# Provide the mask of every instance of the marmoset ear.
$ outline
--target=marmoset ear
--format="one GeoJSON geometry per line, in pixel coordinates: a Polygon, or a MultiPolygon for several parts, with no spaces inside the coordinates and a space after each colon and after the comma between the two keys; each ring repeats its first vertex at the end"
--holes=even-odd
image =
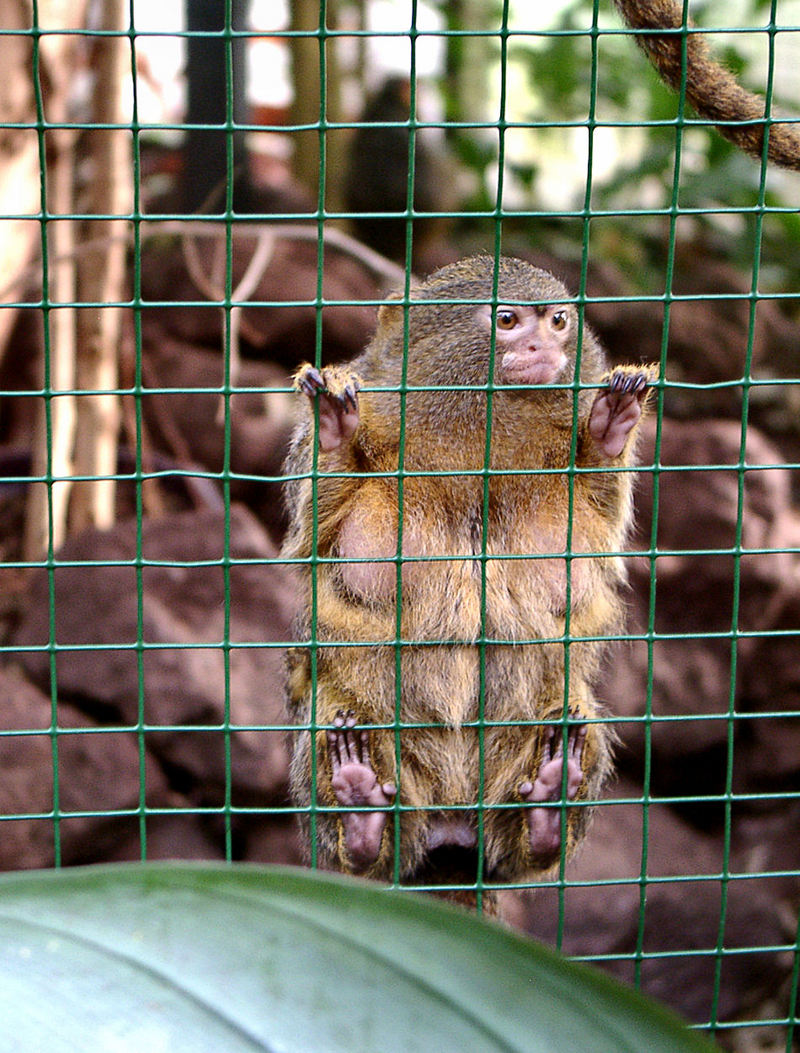
{"type": "MultiPolygon", "coordinates": [[[[402,325],[403,319],[403,305],[400,303],[384,303],[379,307],[378,314],[378,326],[384,330],[393,330],[397,327],[402,325]]],[[[397,300],[401,298],[401,294],[392,294],[392,299],[397,300]]]]}
{"type": "MultiPolygon", "coordinates": [[[[386,296],[387,302],[380,306],[378,312],[378,322],[379,328],[393,331],[402,328],[404,322],[405,306],[403,302],[405,298],[405,292],[400,290],[394,290],[386,296]]],[[[412,281],[409,290],[409,303],[414,304],[414,292],[419,283],[412,281]]]]}

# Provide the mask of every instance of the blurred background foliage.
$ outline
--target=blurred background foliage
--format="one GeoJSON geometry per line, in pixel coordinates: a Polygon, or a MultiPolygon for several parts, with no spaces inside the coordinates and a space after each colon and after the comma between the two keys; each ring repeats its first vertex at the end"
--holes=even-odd
{"type": "MultiPolygon", "coordinates": [[[[246,109],[248,147],[277,165],[287,163],[313,209],[319,201],[319,133],[312,126],[323,112],[327,122],[324,204],[329,213],[351,212],[343,185],[354,163],[363,183],[373,175],[385,198],[373,210],[405,208],[405,173],[381,167],[382,150],[352,157],[358,138],[353,125],[365,119],[388,78],[409,78],[418,168],[415,205],[423,211],[455,213],[447,227],[451,234],[482,245],[494,234],[493,217],[502,212],[504,236],[541,242],[556,255],[580,256],[585,238],[584,209],[591,208],[591,254],[629,266],[642,291],[650,291],[648,260],[662,257],[672,207],[679,209],[678,240],[696,243],[749,275],[761,238],[761,289],[774,293],[795,287],[800,270],[794,246],[800,230],[797,174],[772,168],[765,172],[686,109],[686,124],[678,125],[680,97],[662,84],[609,0],[558,0],[533,8],[521,2],[370,0],[330,0],[326,3],[325,98],[320,101],[320,41],[295,34],[316,31],[321,10],[317,0],[235,0],[231,25],[255,34],[247,40],[246,109]]],[[[752,91],[763,96],[771,84],[774,112],[792,117],[800,102],[800,0],[693,0],[688,10],[695,25],[707,30],[714,54],[752,91]]],[[[137,28],[164,33],[162,8],[141,0],[135,5],[137,28]]],[[[398,126],[386,152],[395,156],[409,138],[398,126]]],[[[169,38],[140,37],[137,52],[165,45],[169,38]]],[[[193,6],[217,8],[216,21],[224,28],[223,5],[203,0],[193,6]]],[[[163,142],[170,132],[153,124],[153,137],[163,142]]],[[[396,99],[384,120],[399,121],[396,99]]],[[[220,77],[225,78],[225,62],[221,43],[220,77]]]]}
{"type": "MultiPolygon", "coordinates": [[[[631,276],[646,284],[649,254],[661,256],[671,217],[662,213],[674,204],[681,212],[680,233],[747,272],[752,271],[758,227],[762,238],[761,287],[773,291],[793,287],[800,272],[797,253],[791,250],[800,235],[797,175],[772,168],[762,175],[760,166],[697,119],[687,106],[685,127],[677,127],[680,98],[660,81],[610,5],[572,0],[537,14],[537,26],[549,17],[551,23],[532,32],[530,14],[519,5],[510,12],[505,75],[505,180],[503,206],[509,211],[508,228],[547,239],[550,250],[573,255],[581,249],[584,223],[563,220],[587,206],[600,215],[591,223],[596,252],[623,265],[631,263],[631,276]],[[760,202],[769,209],[765,217],[758,214],[760,202]]],[[[770,0],[705,0],[689,5],[694,24],[708,29],[713,52],[749,89],[764,96],[767,90],[770,64],[770,0]]],[[[777,5],[777,32],[773,32],[773,113],[794,114],[799,100],[800,5],[790,2],[777,5]]],[[[478,213],[496,206],[497,132],[490,128],[450,131],[449,141],[461,164],[475,173],[475,182],[461,207],[478,213]]],[[[502,5],[486,5],[483,26],[497,34],[479,42],[488,57],[485,114],[487,121],[497,121],[502,74],[502,5]]],[[[481,92],[459,92],[453,57],[445,88],[447,117],[455,122],[475,120],[458,100],[474,100],[481,92]]],[[[450,10],[448,25],[454,27],[461,11],[450,10]]],[[[457,38],[450,39],[449,51],[464,50],[457,38]]],[[[475,75],[475,62],[467,60],[470,77],[475,75]]]]}

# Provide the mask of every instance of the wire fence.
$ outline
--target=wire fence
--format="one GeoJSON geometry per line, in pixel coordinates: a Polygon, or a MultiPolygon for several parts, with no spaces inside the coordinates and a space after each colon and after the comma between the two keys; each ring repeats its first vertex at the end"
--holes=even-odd
{"type": "MultiPolygon", "coordinates": [[[[283,461],[298,411],[289,376],[304,359],[322,365],[358,355],[391,288],[409,300],[412,275],[478,251],[527,258],[564,278],[581,315],[605,344],[612,363],[659,362],[660,376],[642,438],[625,632],[616,635],[599,694],[608,709],[592,720],[617,734],[617,780],[605,789],[580,854],[540,881],[495,882],[479,868],[453,886],[480,896],[498,886],[510,922],[663,998],[732,1050],[797,1048],[800,718],[800,543],[797,175],[745,156],[688,107],[686,76],[674,93],[658,84],[631,32],[604,5],[574,2],[547,13],[468,5],[312,6],[273,14],[245,3],[187,4],[188,21],[137,3],[75,6],[66,23],[58,4],[8,5],[0,34],[8,59],[0,105],[5,174],[0,174],[2,397],[0,404],[1,691],[0,866],[5,870],[129,859],[186,858],[302,862],[295,817],[336,811],[311,788],[308,809],[289,800],[284,660],[300,595],[291,561],[281,557],[283,461]],[[184,80],[186,104],[172,101],[184,80]]],[[[800,26],[778,19],[782,5],[744,5],[752,21],[702,26],[714,48],[791,124],[800,26]]],[[[392,883],[429,889],[428,880],[403,880],[397,855],[392,883]]],[[[566,629],[563,637],[514,643],[581,645],[566,629]]],[[[399,710],[384,726],[401,740],[405,727],[399,710]]],[[[684,18],[677,32],[686,49],[696,30],[684,18]]],[[[312,654],[326,649],[311,617],[312,654]]],[[[406,647],[397,613],[397,666],[406,647]]],[[[385,559],[402,582],[402,555],[385,559]]],[[[483,750],[485,714],[473,723],[483,750]]],[[[328,557],[312,556],[313,581],[328,557]]],[[[567,567],[587,553],[567,550],[567,567]]]]}

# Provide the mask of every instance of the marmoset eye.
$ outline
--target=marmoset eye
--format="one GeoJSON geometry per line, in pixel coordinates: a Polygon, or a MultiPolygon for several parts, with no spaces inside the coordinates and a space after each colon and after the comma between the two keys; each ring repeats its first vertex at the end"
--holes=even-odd
{"type": "Polygon", "coordinates": [[[517,325],[519,320],[516,312],[509,309],[498,309],[496,316],[496,325],[498,329],[506,331],[513,329],[517,325]]]}

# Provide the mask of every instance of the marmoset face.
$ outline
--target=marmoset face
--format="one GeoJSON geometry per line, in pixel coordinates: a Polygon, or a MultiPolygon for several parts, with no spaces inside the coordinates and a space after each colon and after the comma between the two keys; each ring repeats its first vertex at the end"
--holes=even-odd
{"type": "Polygon", "coordinates": [[[483,325],[490,329],[494,317],[499,378],[504,384],[551,384],[561,379],[568,364],[574,326],[573,311],[568,305],[518,305],[510,306],[500,304],[494,313],[488,305],[480,308],[478,315],[483,325]]]}

